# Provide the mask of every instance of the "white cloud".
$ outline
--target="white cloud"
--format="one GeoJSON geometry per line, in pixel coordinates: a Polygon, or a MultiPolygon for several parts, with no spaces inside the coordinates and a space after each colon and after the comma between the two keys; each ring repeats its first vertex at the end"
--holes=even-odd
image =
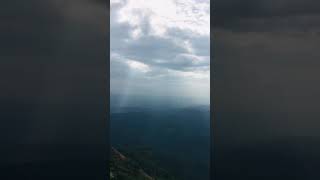
{"type": "Polygon", "coordinates": [[[210,26],[210,0],[149,0],[111,0],[111,19],[110,23],[111,27],[110,37],[111,49],[111,90],[123,91],[124,87],[127,93],[140,93],[142,92],[167,93],[178,96],[182,94],[195,98],[204,97],[209,97],[210,93],[210,26]],[[156,91],[156,89],[167,88],[166,91],[156,91]]]}
{"type": "Polygon", "coordinates": [[[138,61],[131,60],[127,60],[126,63],[128,64],[131,69],[139,71],[145,73],[150,71],[150,67],[147,65],[138,61]]]}
{"type": "Polygon", "coordinates": [[[166,32],[168,28],[178,28],[183,30],[187,30],[204,35],[209,35],[210,31],[210,27],[208,26],[210,23],[210,5],[209,1],[182,0],[147,0],[149,1],[141,0],[128,0],[126,5],[119,11],[119,22],[126,22],[133,26],[140,26],[142,17],[146,17],[150,18],[150,23],[153,34],[158,35],[162,35],[166,32]]]}

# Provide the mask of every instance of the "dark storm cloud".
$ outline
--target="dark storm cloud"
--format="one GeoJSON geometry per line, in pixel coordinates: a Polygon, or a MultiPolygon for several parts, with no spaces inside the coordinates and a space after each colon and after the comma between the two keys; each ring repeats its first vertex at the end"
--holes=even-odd
{"type": "MultiPolygon", "coordinates": [[[[18,153],[5,154],[18,144],[49,144],[58,148],[63,144],[94,144],[98,146],[105,146],[105,126],[104,119],[106,110],[105,105],[106,90],[107,57],[108,31],[107,4],[100,0],[93,1],[85,0],[66,1],[60,0],[33,0],[25,1],[9,0],[1,3],[0,47],[1,51],[1,73],[0,80],[2,84],[0,92],[1,106],[1,129],[8,129],[0,131],[0,142],[6,147],[2,149],[1,159],[27,161],[33,158],[59,158],[51,150],[52,156],[45,150],[37,155],[25,150],[23,154],[14,149],[18,153]]],[[[91,152],[90,156],[99,156],[98,147],[96,152],[91,152]]],[[[90,153],[79,150],[79,154],[83,153],[84,157],[90,153]]],[[[39,149],[44,148],[39,145],[39,149]]]]}

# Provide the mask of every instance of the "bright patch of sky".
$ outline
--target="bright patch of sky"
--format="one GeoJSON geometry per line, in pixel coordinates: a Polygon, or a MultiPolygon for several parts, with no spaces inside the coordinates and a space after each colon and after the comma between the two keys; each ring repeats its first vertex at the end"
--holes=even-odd
{"type": "Polygon", "coordinates": [[[198,103],[208,103],[210,94],[210,0],[134,0],[111,0],[111,17],[110,21],[111,29],[110,35],[111,49],[111,93],[126,96],[136,95],[153,96],[182,96],[187,97],[198,103]]]}

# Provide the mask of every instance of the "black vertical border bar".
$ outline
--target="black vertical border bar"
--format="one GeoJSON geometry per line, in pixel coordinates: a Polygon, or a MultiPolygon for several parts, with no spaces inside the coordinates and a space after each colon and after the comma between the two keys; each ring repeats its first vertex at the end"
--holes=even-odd
{"type": "MultiPolygon", "coordinates": [[[[103,7],[103,14],[99,12],[97,16],[93,15],[94,20],[98,20],[98,25],[94,25],[87,21],[89,29],[82,29],[85,18],[76,20],[64,19],[59,10],[63,6],[52,7],[51,3],[57,0],[34,0],[26,2],[15,0],[6,0],[0,4],[0,63],[1,83],[7,84],[4,88],[0,88],[0,117],[1,123],[0,127],[7,131],[1,131],[0,142],[0,180],[29,179],[35,180],[40,179],[50,180],[63,179],[97,179],[106,180],[108,171],[109,134],[109,100],[108,96],[109,88],[109,15],[110,3],[105,5],[108,1],[97,0],[91,1],[79,1],[75,0],[66,2],[59,1],[65,3],[79,3],[83,7],[80,3],[102,3],[98,5],[103,7]],[[54,119],[57,114],[59,126],[53,130],[41,122],[35,129],[31,126],[34,121],[47,121],[43,117],[54,119]],[[88,49],[93,50],[92,54],[83,57],[82,61],[72,61],[67,58],[57,59],[67,52],[70,57],[78,57],[88,49]],[[47,136],[46,129],[62,134],[56,139],[47,136]],[[67,32],[63,35],[73,35],[73,30],[77,30],[74,37],[60,36],[58,32],[67,32]],[[87,77],[79,72],[87,73],[90,68],[94,69],[94,73],[87,77]],[[80,118],[83,126],[78,131],[76,118],[80,118]],[[51,106],[55,98],[59,98],[60,106],[51,106]],[[93,44],[83,43],[86,38],[92,40],[93,44]],[[44,61],[37,61],[42,56],[49,58],[44,61]],[[97,29],[99,37],[91,37],[97,29]],[[71,46],[71,53],[65,47],[60,45],[71,46]],[[75,97],[70,98],[70,92],[75,93],[75,97]],[[80,43],[80,47],[72,47],[78,43],[80,43]],[[71,87],[72,79],[76,86],[71,87]],[[89,35],[85,37],[78,36],[82,34],[89,35]],[[54,73],[62,71],[58,76],[54,73]],[[91,109],[95,109],[93,113],[89,113],[91,109]],[[67,83],[61,83],[65,78],[67,83]],[[102,47],[102,49],[95,49],[95,47],[102,47]],[[19,41],[26,38],[28,41],[19,41]],[[86,68],[87,61],[90,66],[86,68]],[[90,90],[82,90],[86,87],[90,90]],[[63,97],[68,98],[65,102],[63,97]],[[38,29],[40,33],[34,32],[38,29]],[[75,107],[76,111],[71,107],[75,107]]],[[[84,7],[85,13],[80,15],[90,15],[84,7]]]]}
{"type": "Polygon", "coordinates": [[[107,63],[106,72],[105,78],[106,76],[106,96],[107,98],[105,99],[106,105],[106,132],[107,140],[106,145],[107,149],[106,154],[106,161],[105,161],[107,166],[106,171],[107,172],[106,179],[109,180],[110,178],[110,168],[109,164],[110,158],[110,147],[111,149],[110,142],[110,10],[111,12],[110,5],[110,0],[107,0],[106,3],[107,18],[106,19],[107,23],[107,28],[108,32],[106,32],[107,36],[106,35],[107,39],[106,59],[107,63]]]}

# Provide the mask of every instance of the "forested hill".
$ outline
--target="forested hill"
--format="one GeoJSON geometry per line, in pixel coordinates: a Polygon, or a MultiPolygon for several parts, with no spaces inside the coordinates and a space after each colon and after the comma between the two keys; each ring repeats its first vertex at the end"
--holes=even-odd
{"type": "Polygon", "coordinates": [[[130,157],[125,155],[121,153],[116,149],[112,147],[111,155],[110,168],[110,179],[113,180],[175,180],[175,178],[173,177],[164,170],[158,167],[156,167],[152,161],[143,156],[137,156],[137,153],[134,153],[133,157],[130,157]]]}

